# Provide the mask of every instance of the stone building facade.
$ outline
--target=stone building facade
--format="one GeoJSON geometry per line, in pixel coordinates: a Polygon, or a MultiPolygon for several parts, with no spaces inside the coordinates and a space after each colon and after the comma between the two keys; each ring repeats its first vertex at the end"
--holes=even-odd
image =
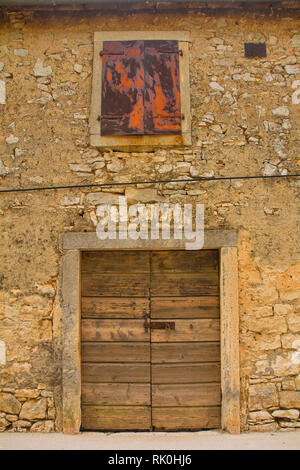
{"type": "MultiPolygon", "coordinates": [[[[87,7],[2,7],[0,11],[0,173],[1,189],[42,187],[132,181],[183,179],[203,177],[300,174],[299,142],[300,104],[300,2],[279,2],[273,9],[267,4],[252,6],[203,6],[199,3],[179,6],[135,4],[121,8],[111,5],[91,5],[87,7]],[[97,31],[169,31],[190,31],[189,53],[192,144],[184,147],[156,147],[144,150],[139,149],[101,148],[90,145],[89,125],[93,72],[93,37],[97,31]],[[245,58],[244,43],[266,43],[266,57],[245,58]]],[[[1,251],[0,356],[0,431],[62,431],[62,357],[63,353],[62,304],[59,273],[63,250],[59,242],[61,234],[68,232],[94,232],[98,221],[96,213],[99,202],[115,203],[120,195],[126,195],[129,202],[204,203],[206,230],[237,232],[239,321],[240,385],[240,414],[241,430],[260,431],[286,430],[300,427],[300,320],[299,177],[286,178],[190,182],[148,183],[132,186],[81,188],[5,193],[0,194],[1,251]]]]}

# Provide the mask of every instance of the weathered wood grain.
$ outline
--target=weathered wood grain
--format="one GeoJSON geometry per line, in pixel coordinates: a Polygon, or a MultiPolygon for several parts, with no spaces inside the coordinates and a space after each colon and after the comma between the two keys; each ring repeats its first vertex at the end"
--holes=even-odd
{"type": "Polygon", "coordinates": [[[157,385],[153,385],[152,390],[152,406],[158,406],[213,406],[220,405],[221,401],[221,385],[217,383],[200,383],[196,384],[177,384],[157,385]]]}
{"type": "Polygon", "coordinates": [[[219,294],[218,280],[218,276],[216,272],[210,273],[203,273],[202,272],[195,274],[183,273],[157,274],[152,274],[151,279],[151,296],[167,296],[171,297],[182,296],[205,296],[210,295],[215,296],[219,294]]]}
{"type": "Polygon", "coordinates": [[[142,318],[145,314],[149,313],[149,298],[137,298],[115,297],[82,297],[81,306],[82,318],[106,318],[110,319],[115,318],[142,318]]]}
{"type": "Polygon", "coordinates": [[[83,405],[82,408],[82,430],[108,430],[112,431],[123,430],[150,430],[151,426],[151,414],[150,407],[146,406],[105,406],[83,405]]]}
{"type": "Polygon", "coordinates": [[[151,342],[186,342],[193,341],[197,342],[208,341],[219,341],[220,337],[220,322],[216,319],[197,319],[187,320],[175,319],[175,330],[152,330],[151,335],[151,342]]]}
{"type": "Polygon", "coordinates": [[[82,384],[81,397],[82,404],[111,405],[150,405],[150,384],[122,383],[104,383],[86,384],[82,384]]]}
{"type": "Polygon", "coordinates": [[[152,364],[152,384],[182,384],[201,383],[220,382],[220,363],[201,363],[197,364],[152,364]]]}
{"type": "Polygon", "coordinates": [[[150,252],[142,251],[88,251],[82,253],[82,260],[81,265],[82,273],[88,274],[101,273],[148,273],[150,269],[150,252]]]}
{"type": "Polygon", "coordinates": [[[151,269],[153,273],[161,272],[168,273],[176,272],[189,273],[193,273],[213,271],[218,271],[218,254],[217,250],[186,251],[179,251],[160,251],[152,253],[151,264],[151,269]]]}
{"type": "Polygon", "coordinates": [[[220,428],[221,420],[221,408],[218,406],[214,407],[152,407],[152,423],[155,430],[190,430],[213,429],[220,428]]]}
{"type": "Polygon", "coordinates": [[[219,296],[202,296],[200,297],[151,297],[151,318],[180,318],[182,319],[187,318],[219,318],[219,296]]]}
{"type": "Polygon", "coordinates": [[[90,341],[122,341],[120,342],[129,341],[149,341],[150,335],[149,331],[145,332],[144,321],[142,320],[114,320],[104,319],[106,320],[83,319],[82,324],[81,337],[83,342],[90,341]]]}
{"type": "Polygon", "coordinates": [[[152,343],[151,348],[151,359],[153,364],[158,363],[176,363],[209,362],[216,362],[220,361],[220,342],[187,343],[152,343]]]}
{"type": "Polygon", "coordinates": [[[102,296],[125,297],[143,297],[148,296],[150,285],[150,274],[145,273],[123,274],[118,274],[96,273],[91,274],[83,273],[82,276],[82,296],[102,296]]]}
{"type": "Polygon", "coordinates": [[[122,363],[131,362],[135,363],[148,362],[150,361],[150,342],[81,342],[81,358],[82,362],[111,362],[122,363]]]}
{"type": "Polygon", "coordinates": [[[120,383],[146,383],[150,382],[150,364],[140,364],[124,363],[120,364],[114,363],[82,363],[82,383],[105,383],[109,382],[120,383]]]}

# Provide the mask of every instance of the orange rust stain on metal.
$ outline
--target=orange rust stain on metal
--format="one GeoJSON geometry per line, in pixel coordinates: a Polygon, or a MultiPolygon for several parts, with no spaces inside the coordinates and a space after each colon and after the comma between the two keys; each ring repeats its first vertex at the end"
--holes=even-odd
{"type": "Polygon", "coordinates": [[[140,54],[140,50],[138,49],[133,49],[130,51],[130,55],[133,56],[139,56],[140,54]]]}
{"type": "Polygon", "coordinates": [[[143,103],[143,99],[141,96],[130,115],[130,119],[129,123],[130,127],[135,128],[141,131],[142,131],[144,127],[143,125],[144,109],[143,103]]]}
{"type": "Polygon", "coordinates": [[[128,72],[126,68],[124,68],[120,62],[117,62],[116,65],[116,70],[120,73],[121,77],[121,88],[130,88],[133,84],[133,80],[130,79],[126,76],[128,76],[128,72]]]}
{"type": "Polygon", "coordinates": [[[136,80],[136,84],[137,88],[141,88],[144,87],[144,69],[140,69],[140,71],[139,75],[136,80]]]}
{"type": "MultiPolygon", "coordinates": [[[[153,109],[154,113],[153,119],[155,116],[155,114],[161,115],[165,114],[166,99],[162,91],[161,85],[157,85],[153,88],[155,89],[155,97],[153,109]]],[[[168,125],[164,125],[166,124],[162,122],[157,122],[157,119],[156,121],[156,125],[161,129],[168,128],[168,125]]]]}
{"type": "MultiPolygon", "coordinates": [[[[166,97],[162,91],[162,87],[159,84],[154,87],[155,91],[155,94],[153,110],[153,118],[155,121],[155,127],[156,127],[162,130],[165,129],[177,130],[179,126],[177,122],[170,122],[168,111],[166,109],[168,103],[166,97]]],[[[177,91],[178,99],[179,98],[179,94],[177,91]]]]}
{"type": "Polygon", "coordinates": [[[110,71],[108,71],[107,74],[107,80],[110,81],[112,80],[112,75],[110,71]]]}

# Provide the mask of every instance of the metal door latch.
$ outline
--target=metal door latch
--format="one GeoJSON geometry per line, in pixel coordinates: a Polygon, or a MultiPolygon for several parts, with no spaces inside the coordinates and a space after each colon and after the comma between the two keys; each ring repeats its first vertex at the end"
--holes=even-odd
{"type": "Polygon", "coordinates": [[[161,321],[163,322],[153,322],[148,320],[148,318],[146,318],[145,321],[144,326],[145,324],[145,329],[147,332],[149,328],[152,329],[163,329],[167,331],[174,330],[175,330],[175,322],[161,321]]]}

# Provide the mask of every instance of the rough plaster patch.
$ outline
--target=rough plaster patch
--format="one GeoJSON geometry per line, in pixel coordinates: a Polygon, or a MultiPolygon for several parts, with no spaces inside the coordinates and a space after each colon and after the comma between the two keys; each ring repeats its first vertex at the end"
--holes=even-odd
{"type": "Polygon", "coordinates": [[[2,80],[0,80],[0,104],[6,104],[6,91],[5,82],[2,80]]]}
{"type": "Polygon", "coordinates": [[[292,344],[292,348],[297,349],[300,351],[300,340],[295,340],[292,344]]]}
{"type": "Polygon", "coordinates": [[[5,365],[6,363],[6,347],[5,342],[0,340],[0,365],[5,365]]]}
{"type": "Polygon", "coordinates": [[[295,80],[292,85],[293,90],[294,89],[298,88],[292,95],[292,103],[295,105],[300,104],[300,80],[295,80]]]}
{"type": "Polygon", "coordinates": [[[293,352],[291,356],[291,360],[293,364],[300,364],[300,351],[296,351],[298,352],[293,352]]]}

